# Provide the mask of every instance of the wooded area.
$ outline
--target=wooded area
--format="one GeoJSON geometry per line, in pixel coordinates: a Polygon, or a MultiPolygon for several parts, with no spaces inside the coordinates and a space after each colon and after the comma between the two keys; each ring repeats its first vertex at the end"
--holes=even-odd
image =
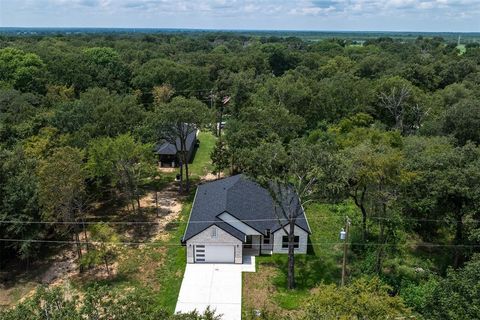
{"type": "MultiPolygon", "coordinates": [[[[53,241],[71,241],[82,269],[105,264],[107,271],[117,252],[107,245],[122,241],[110,224],[89,224],[93,208],[116,202],[127,205],[130,221],[141,221],[143,213],[140,199],[147,189],[162,183],[153,152],[156,142],[189,123],[205,131],[215,131],[221,114],[225,125],[211,155],[215,173],[244,173],[263,181],[280,180],[295,184],[311,202],[337,208],[349,206],[353,215],[347,287],[342,288],[344,297],[365,291],[358,300],[339,297],[333,283],[315,278],[315,290],[302,317],[309,319],[348,317],[379,319],[378,315],[413,315],[420,319],[471,319],[479,317],[480,289],[480,46],[472,42],[462,54],[454,44],[441,38],[394,39],[387,37],[368,39],[362,46],[345,39],[312,41],[295,38],[248,36],[231,33],[207,33],[199,35],[165,34],[118,35],[110,34],[78,35],[0,36],[0,269],[27,268],[37,260],[47,257],[53,241]],[[366,307],[371,313],[350,306],[377,301],[378,305],[366,307]],[[221,101],[230,96],[228,105],[221,101]]],[[[187,162],[185,186],[182,192],[189,192],[190,183],[187,162]]],[[[323,220],[310,214],[309,219],[323,220]]]]}

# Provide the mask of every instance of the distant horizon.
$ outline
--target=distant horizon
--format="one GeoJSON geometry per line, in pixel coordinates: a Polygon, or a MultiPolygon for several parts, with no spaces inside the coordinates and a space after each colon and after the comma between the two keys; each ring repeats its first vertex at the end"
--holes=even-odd
{"type": "Polygon", "coordinates": [[[175,30],[183,31],[181,30],[190,31],[216,31],[239,32],[245,31],[250,32],[316,32],[322,33],[322,32],[345,33],[413,33],[436,34],[440,34],[444,33],[449,34],[480,34],[480,31],[437,31],[415,30],[399,30],[377,29],[373,30],[335,29],[280,29],[274,28],[270,29],[266,28],[261,29],[255,28],[228,28],[178,27],[126,27],[116,26],[112,27],[100,26],[0,26],[0,30],[5,29],[55,30],[69,29],[73,30],[78,29],[86,29],[97,30],[101,29],[106,30],[175,30]]]}
{"type": "Polygon", "coordinates": [[[249,31],[254,30],[276,31],[359,32],[444,32],[473,33],[480,32],[480,0],[283,0],[177,0],[173,1],[159,0],[0,0],[0,27],[49,28],[103,28],[225,30],[249,31]]]}

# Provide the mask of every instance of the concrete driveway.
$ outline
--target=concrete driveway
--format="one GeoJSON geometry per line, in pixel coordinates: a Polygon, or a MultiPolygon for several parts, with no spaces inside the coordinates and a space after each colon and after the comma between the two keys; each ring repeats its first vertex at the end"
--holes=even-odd
{"type": "Polygon", "coordinates": [[[217,314],[222,314],[222,320],[241,320],[242,279],[241,272],[255,272],[255,257],[244,257],[244,264],[187,264],[179,295],[176,307],[175,312],[189,312],[195,310],[203,312],[209,305],[211,309],[215,309],[217,314]]]}

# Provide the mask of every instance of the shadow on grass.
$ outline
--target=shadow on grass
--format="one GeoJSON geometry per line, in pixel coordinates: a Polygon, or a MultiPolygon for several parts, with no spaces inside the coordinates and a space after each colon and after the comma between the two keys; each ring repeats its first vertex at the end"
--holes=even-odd
{"type": "Polygon", "coordinates": [[[123,284],[127,284],[130,280],[128,276],[124,274],[119,274],[112,277],[101,279],[97,279],[88,281],[81,283],[81,287],[84,289],[92,288],[96,286],[100,286],[117,287],[121,286],[123,284]]]}
{"type": "Polygon", "coordinates": [[[178,229],[179,225],[178,221],[172,221],[165,225],[165,230],[168,231],[174,231],[178,229]]]}
{"type": "MultiPolygon", "coordinates": [[[[316,256],[311,254],[305,255],[295,255],[295,270],[296,290],[308,290],[313,288],[323,282],[326,283],[332,283],[338,279],[337,273],[339,272],[337,266],[332,262],[323,260],[316,256]]],[[[278,288],[287,288],[288,266],[288,256],[280,256],[272,257],[272,263],[279,271],[278,276],[274,278],[273,284],[278,288]]]]}

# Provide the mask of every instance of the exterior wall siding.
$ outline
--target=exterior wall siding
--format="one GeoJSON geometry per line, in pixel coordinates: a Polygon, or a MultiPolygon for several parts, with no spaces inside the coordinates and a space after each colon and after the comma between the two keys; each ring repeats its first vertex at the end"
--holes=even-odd
{"type": "MultiPolygon", "coordinates": [[[[296,248],[295,251],[296,254],[306,254],[308,245],[308,233],[302,229],[296,226],[295,229],[294,234],[299,237],[299,248],[296,248]]],[[[286,235],[283,229],[278,229],[273,235],[273,253],[279,253],[288,254],[288,248],[282,248],[282,237],[286,235]]]]}
{"type": "Polygon", "coordinates": [[[211,226],[205,230],[186,241],[187,253],[187,263],[194,263],[194,245],[206,245],[210,244],[214,245],[218,245],[222,244],[235,246],[235,263],[241,264],[243,262],[242,253],[242,242],[220,228],[215,226],[211,226]],[[212,238],[212,228],[217,228],[217,236],[214,238],[212,238]]]}

